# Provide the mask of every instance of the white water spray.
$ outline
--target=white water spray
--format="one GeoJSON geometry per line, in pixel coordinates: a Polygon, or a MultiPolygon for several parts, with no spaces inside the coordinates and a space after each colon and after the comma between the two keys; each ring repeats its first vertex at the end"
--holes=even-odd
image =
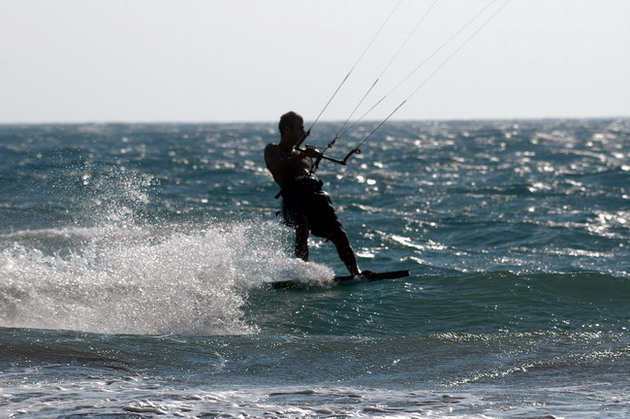
{"type": "Polygon", "coordinates": [[[209,222],[201,225],[141,224],[134,221],[134,208],[125,201],[132,196],[136,206],[147,204],[149,199],[140,192],[146,184],[144,180],[135,182],[128,177],[112,187],[98,189],[105,192],[103,196],[91,197],[100,210],[86,209],[96,215],[96,225],[91,227],[66,227],[43,230],[20,231],[0,236],[0,326],[54,329],[65,329],[117,334],[200,334],[205,335],[257,333],[256,319],[247,319],[244,308],[248,292],[259,292],[266,282],[274,280],[324,278],[333,276],[331,270],[324,266],[293,259],[289,256],[290,231],[274,222],[209,222]]]}

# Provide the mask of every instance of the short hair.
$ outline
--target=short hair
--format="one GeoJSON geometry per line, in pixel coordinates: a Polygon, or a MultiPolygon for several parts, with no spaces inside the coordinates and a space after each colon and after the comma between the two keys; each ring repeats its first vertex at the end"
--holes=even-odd
{"type": "Polygon", "coordinates": [[[289,127],[293,128],[298,120],[302,120],[303,118],[298,114],[296,112],[290,111],[281,116],[280,121],[278,126],[280,133],[281,134],[282,134],[285,128],[289,127]]]}

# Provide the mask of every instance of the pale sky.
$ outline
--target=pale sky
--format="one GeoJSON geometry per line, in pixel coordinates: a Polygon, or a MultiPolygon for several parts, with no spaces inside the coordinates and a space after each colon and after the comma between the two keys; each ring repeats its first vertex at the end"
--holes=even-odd
{"type": "Polygon", "coordinates": [[[357,112],[357,118],[380,99],[386,97],[364,120],[381,120],[405,99],[409,99],[393,118],[421,120],[630,116],[630,0],[436,0],[352,0],[0,0],[0,123],[61,122],[189,122],[277,121],[281,114],[293,109],[312,122],[355,63],[355,68],[321,120],[346,120],[378,77],[377,83],[357,112]],[[394,13],[360,61],[360,56],[396,6],[394,13]],[[488,24],[484,23],[507,2],[488,24]],[[480,12],[479,18],[464,26],[480,12]]]}

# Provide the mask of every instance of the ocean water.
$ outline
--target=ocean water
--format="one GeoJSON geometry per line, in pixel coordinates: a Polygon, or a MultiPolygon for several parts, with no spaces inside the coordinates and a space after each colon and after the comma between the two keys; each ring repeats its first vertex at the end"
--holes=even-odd
{"type": "MultiPolygon", "coordinates": [[[[311,239],[311,262],[297,261],[292,254],[293,235],[278,219],[277,188],[263,165],[262,151],[266,143],[278,141],[275,123],[239,124],[0,125],[0,417],[46,418],[51,417],[263,417],[267,418],[442,417],[556,417],[630,417],[630,119],[587,120],[391,122],[376,133],[346,167],[325,161],[319,171],[365,270],[412,270],[409,278],[333,287],[326,278],[345,271],[330,242],[311,239]],[[301,290],[271,290],[268,281],[296,279],[312,285],[301,290]]],[[[365,122],[350,136],[339,141],[329,154],[342,157],[373,128],[365,122]]],[[[307,143],[323,147],[334,136],[338,124],[318,123],[307,143]]]]}

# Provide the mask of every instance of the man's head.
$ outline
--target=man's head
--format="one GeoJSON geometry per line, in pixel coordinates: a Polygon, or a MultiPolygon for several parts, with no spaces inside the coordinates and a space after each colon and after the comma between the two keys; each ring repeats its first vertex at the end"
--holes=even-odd
{"type": "Polygon", "coordinates": [[[295,144],[301,139],[304,134],[304,126],[303,119],[300,115],[296,113],[291,111],[281,116],[280,121],[278,126],[281,136],[281,138],[290,141],[295,144]]]}

